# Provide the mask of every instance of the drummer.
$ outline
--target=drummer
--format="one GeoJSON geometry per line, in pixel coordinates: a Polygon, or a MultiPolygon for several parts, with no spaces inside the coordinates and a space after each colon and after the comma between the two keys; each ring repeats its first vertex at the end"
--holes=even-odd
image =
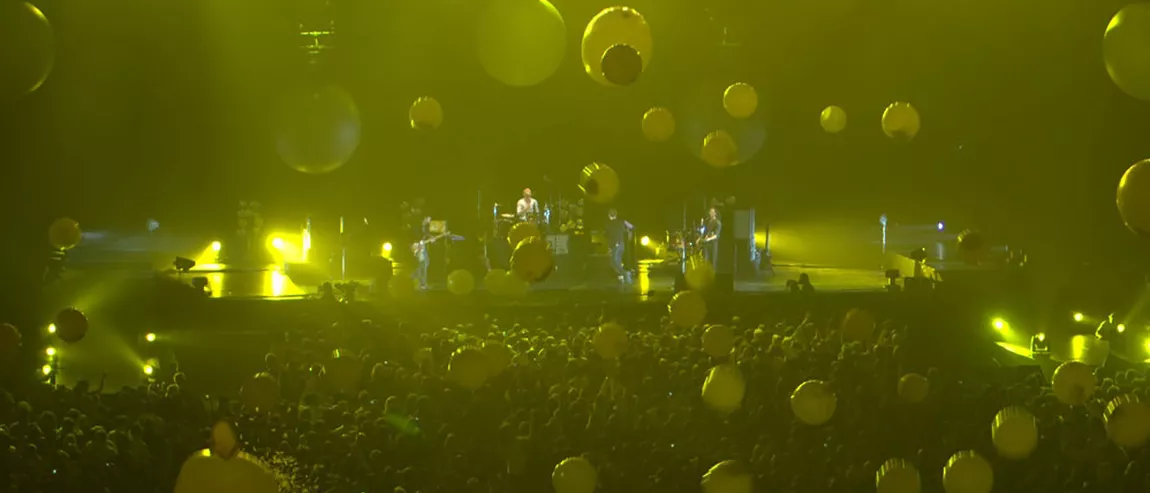
{"type": "Polygon", "coordinates": [[[537,220],[540,212],[539,203],[532,197],[532,191],[529,187],[523,190],[523,197],[517,203],[517,216],[520,221],[529,221],[533,222],[537,220]]]}

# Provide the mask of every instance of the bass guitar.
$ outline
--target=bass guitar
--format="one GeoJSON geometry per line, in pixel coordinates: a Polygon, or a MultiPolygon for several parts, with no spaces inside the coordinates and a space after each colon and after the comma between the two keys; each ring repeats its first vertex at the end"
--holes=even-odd
{"type": "Polygon", "coordinates": [[[450,232],[446,231],[442,233],[431,237],[427,239],[416,242],[412,244],[411,249],[413,254],[418,257],[422,255],[426,250],[427,245],[436,241],[442,238],[450,235],[450,232]]]}

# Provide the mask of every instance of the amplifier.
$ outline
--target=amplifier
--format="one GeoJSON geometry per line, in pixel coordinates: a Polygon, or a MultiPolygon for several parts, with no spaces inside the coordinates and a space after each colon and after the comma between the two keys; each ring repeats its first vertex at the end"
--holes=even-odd
{"type": "Polygon", "coordinates": [[[565,255],[569,254],[569,249],[570,235],[564,234],[557,234],[555,235],[548,235],[546,238],[551,246],[552,252],[555,255],[565,255]]]}

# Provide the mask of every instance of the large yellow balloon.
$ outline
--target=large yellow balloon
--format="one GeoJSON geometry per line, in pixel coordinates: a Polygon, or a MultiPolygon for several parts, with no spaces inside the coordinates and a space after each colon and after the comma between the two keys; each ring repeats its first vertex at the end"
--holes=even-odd
{"type": "Polygon", "coordinates": [[[50,244],[54,247],[60,249],[70,249],[76,246],[82,240],[82,232],[78,223],[70,218],[59,218],[50,225],[48,234],[50,244]]]}
{"type": "Polygon", "coordinates": [[[1062,402],[1069,405],[1085,405],[1096,389],[1096,379],[1091,367],[1079,361],[1069,361],[1062,364],[1056,369],[1052,379],[1053,394],[1062,402]]]}
{"type": "Polygon", "coordinates": [[[448,289],[451,293],[461,296],[469,294],[474,290],[475,284],[475,279],[471,272],[464,269],[458,269],[449,274],[447,281],[448,289]]]}
{"type": "Polygon", "coordinates": [[[279,485],[274,473],[252,456],[242,452],[233,457],[226,458],[212,454],[210,450],[204,449],[194,454],[185,461],[178,475],[174,491],[178,493],[277,493],[279,485]]]}
{"type": "Polygon", "coordinates": [[[724,91],[723,98],[723,106],[729,115],[737,119],[747,118],[754,114],[759,103],[757,92],[754,87],[748,84],[740,82],[731,85],[724,91]]]}
{"type": "Polygon", "coordinates": [[[702,347],[707,354],[715,358],[725,358],[729,356],[734,345],[735,335],[729,327],[722,325],[711,325],[706,328],[702,337],[702,347]]]}
{"type": "Polygon", "coordinates": [[[353,156],[359,145],[361,136],[361,123],[359,111],[350,94],[343,89],[335,86],[291,92],[282,99],[277,144],[277,150],[284,162],[297,171],[310,174],[325,174],[340,168],[353,156]]]}
{"type": "Polygon", "coordinates": [[[488,341],[483,344],[482,349],[488,364],[488,375],[492,377],[500,375],[511,365],[514,355],[512,351],[507,345],[500,342],[488,341]]]}
{"type": "Polygon", "coordinates": [[[790,398],[790,404],[793,412],[800,421],[808,425],[817,426],[827,423],[834,415],[837,405],[837,398],[827,383],[817,380],[808,380],[797,387],[793,392],[790,398]]]}
{"type": "Polygon", "coordinates": [[[1132,395],[1124,395],[1115,398],[1109,402],[1103,416],[1108,438],[1117,445],[1127,450],[1135,450],[1144,446],[1150,438],[1150,407],[1139,397],[1132,395]]]}
{"type": "Polygon", "coordinates": [[[476,47],[481,64],[490,76],[510,86],[525,87],[539,84],[551,76],[561,64],[566,50],[566,30],[563,18],[553,5],[546,0],[493,0],[479,19],[476,47]]]}
{"type": "Polygon", "coordinates": [[[919,493],[921,489],[921,481],[919,473],[915,467],[907,461],[902,459],[889,459],[876,471],[876,493],[919,493]]]}
{"type": "Polygon", "coordinates": [[[863,310],[855,308],[849,311],[845,316],[841,324],[842,337],[844,341],[868,341],[872,336],[876,326],[876,322],[873,316],[863,310]]]}
{"type": "Polygon", "coordinates": [[[409,117],[412,128],[422,130],[432,130],[437,128],[442,124],[444,115],[442,106],[436,99],[429,97],[419,97],[412,105],[409,110],[409,117]]]}
{"type": "Polygon", "coordinates": [[[921,122],[919,114],[915,108],[910,104],[905,102],[893,102],[884,111],[882,117],[882,128],[885,134],[889,137],[899,139],[909,140],[914,138],[920,130],[921,122]]]}
{"type": "Polygon", "coordinates": [[[480,349],[472,348],[461,348],[452,355],[448,368],[448,380],[467,390],[477,390],[488,380],[490,367],[487,358],[480,349]]]}
{"type": "Polygon", "coordinates": [[[581,172],[579,188],[591,202],[602,203],[612,202],[620,190],[620,181],[618,175],[611,167],[598,163],[594,163],[584,167],[581,172]]]}
{"type": "Polygon", "coordinates": [[[837,106],[832,105],[824,109],[820,115],[820,124],[825,131],[832,134],[841,132],[845,127],[847,123],[847,116],[844,110],[837,106]]]}
{"type": "Polygon", "coordinates": [[[269,412],[274,410],[280,401],[280,386],[274,377],[267,373],[258,373],[246,381],[241,388],[241,401],[247,410],[259,412],[269,412]]]}
{"type": "Polygon", "coordinates": [[[649,141],[656,142],[664,142],[670,139],[674,135],[676,124],[673,114],[668,109],[660,107],[655,107],[650,109],[643,115],[642,122],[642,130],[644,135],[649,141]]]}
{"type": "Polygon", "coordinates": [[[554,267],[553,257],[548,242],[540,237],[531,237],[520,242],[513,252],[511,260],[511,271],[520,278],[530,283],[536,283],[545,280],[550,274],[554,267]]]}
{"type": "Polygon", "coordinates": [[[601,63],[604,78],[613,85],[622,86],[628,86],[637,81],[643,70],[643,61],[639,53],[632,47],[626,44],[618,44],[609,48],[603,55],[601,63]]]}
{"type": "Polygon", "coordinates": [[[1150,48],[1150,10],[1150,4],[1143,2],[1136,2],[1124,7],[1111,19],[1104,36],[1104,58],[1107,71],[1116,85],[1130,96],[1146,101],[1150,101],[1150,48]]]}
{"type": "Polygon", "coordinates": [[[629,342],[628,336],[624,328],[620,325],[614,322],[610,322],[600,326],[598,330],[594,335],[592,341],[594,347],[596,351],[603,359],[612,360],[618,359],[627,349],[629,342]]]}
{"type": "Polygon", "coordinates": [[[587,25],[582,38],[581,54],[586,73],[594,80],[604,85],[612,85],[603,74],[602,63],[603,56],[612,46],[623,44],[630,46],[637,52],[642,60],[642,67],[644,71],[650,62],[653,43],[650,28],[641,14],[635,10],[621,5],[605,9],[595,16],[587,25]]]}
{"type": "Polygon", "coordinates": [[[507,272],[502,281],[497,282],[501,287],[501,295],[515,299],[521,299],[527,296],[530,291],[530,286],[527,280],[512,272],[507,272]]]}
{"type": "Polygon", "coordinates": [[[508,273],[502,269],[491,269],[485,274],[484,281],[484,285],[489,293],[499,296],[503,296],[505,289],[504,282],[508,273]]]}
{"type": "Polygon", "coordinates": [[[946,493],[989,493],[992,489],[994,476],[992,467],[984,458],[972,451],[963,451],[955,454],[950,458],[943,471],[943,485],[946,493]]]}
{"type": "Polygon", "coordinates": [[[703,476],[702,483],[704,493],[753,493],[754,489],[753,482],[754,475],[746,464],[738,461],[728,460],[716,464],[703,476]]]}
{"type": "Polygon", "coordinates": [[[905,401],[909,403],[915,404],[923,402],[929,394],[930,383],[926,376],[915,373],[907,373],[900,378],[897,389],[900,397],[905,401]]]}
{"type": "Polygon", "coordinates": [[[676,325],[685,329],[689,329],[702,323],[706,316],[707,312],[706,303],[702,295],[694,291],[682,291],[674,295],[668,306],[669,313],[671,321],[676,325]]]}
{"type": "Polygon", "coordinates": [[[996,416],[992,426],[992,441],[999,455],[1004,458],[1012,460],[1020,460],[1029,457],[1037,447],[1039,435],[1035,417],[1024,408],[1013,406],[1001,410],[996,416]]]}
{"type": "Polygon", "coordinates": [[[730,362],[713,367],[710,371],[703,385],[702,396],[704,403],[713,410],[722,414],[730,414],[740,408],[746,392],[746,382],[739,368],[730,362]]]}
{"type": "Polygon", "coordinates": [[[737,144],[735,140],[730,134],[723,130],[715,130],[708,134],[704,139],[701,152],[702,159],[708,164],[716,168],[726,168],[738,164],[738,159],[739,153],[737,144]]]}
{"type": "Polygon", "coordinates": [[[597,473],[593,465],[583,457],[574,457],[565,459],[558,464],[553,471],[552,478],[553,487],[556,493],[591,493],[595,490],[597,483],[597,473]]]}
{"type": "Polygon", "coordinates": [[[708,290],[713,286],[715,279],[715,274],[713,266],[710,262],[701,255],[694,255],[687,260],[684,279],[690,289],[695,291],[704,292],[708,290]]]}
{"type": "Polygon", "coordinates": [[[1134,164],[1125,172],[1119,183],[1117,193],[1117,206],[1123,221],[1130,230],[1142,236],[1150,236],[1150,158],[1134,164]]]}
{"type": "Polygon", "coordinates": [[[0,100],[12,100],[35,91],[46,81],[54,66],[55,42],[52,26],[42,12],[30,3],[19,1],[0,2],[0,46],[6,47],[0,51],[0,100]]]}
{"type": "Polygon", "coordinates": [[[542,234],[540,230],[534,223],[522,222],[514,225],[508,233],[508,240],[509,244],[513,250],[524,240],[530,238],[541,238],[542,234]]]}

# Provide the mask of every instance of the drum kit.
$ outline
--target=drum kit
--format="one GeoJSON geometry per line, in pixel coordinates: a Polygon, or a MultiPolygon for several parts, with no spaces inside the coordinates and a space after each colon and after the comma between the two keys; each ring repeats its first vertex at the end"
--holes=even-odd
{"type": "Polygon", "coordinates": [[[686,258],[690,258],[694,256],[702,254],[704,242],[704,227],[701,225],[697,227],[680,230],[666,232],[666,243],[668,247],[666,250],[666,261],[671,262],[678,262],[686,258]]]}
{"type": "Polygon", "coordinates": [[[512,212],[507,212],[510,208],[505,208],[496,202],[494,209],[494,224],[497,236],[505,237],[512,227],[519,223],[528,223],[533,224],[546,234],[576,233],[582,232],[584,227],[583,222],[584,207],[583,200],[571,201],[561,199],[552,204],[548,204],[543,207],[541,213],[529,213],[521,217],[512,212]]]}

